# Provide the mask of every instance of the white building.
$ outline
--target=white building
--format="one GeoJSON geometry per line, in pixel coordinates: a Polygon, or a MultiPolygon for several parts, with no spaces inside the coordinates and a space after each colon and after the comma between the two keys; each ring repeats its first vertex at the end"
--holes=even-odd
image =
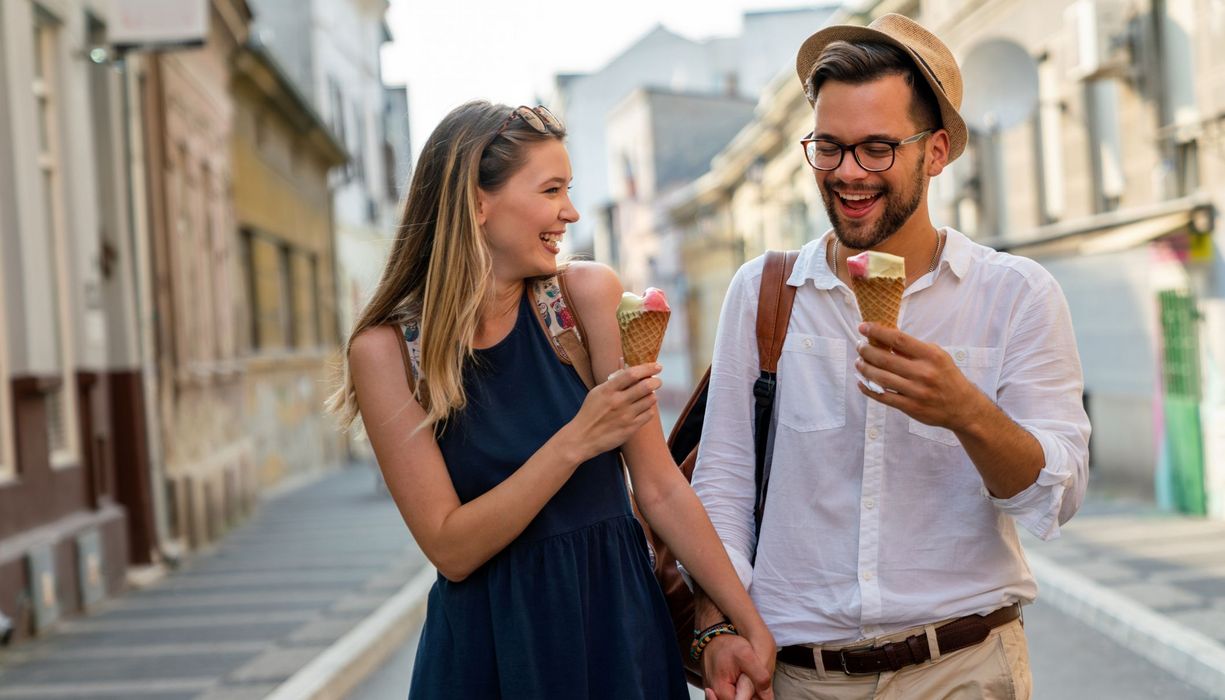
{"type": "Polygon", "coordinates": [[[573,199],[583,218],[570,228],[569,249],[574,252],[592,254],[599,260],[608,260],[611,252],[609,236],[611,193],[608,171],[612,155],[608,153],[606,127],[611,110],[636,88],[657,88],[677,92],[713,93],[757,99],[759,93],[777,73],[792,66],[796,49],[807,36],[823,25],[837,9],[837,4],[807,8],[744,13],[742,32],[737,36],[696,41],[677,35],[661,25],[652,30],[599,70],[588,74],[565,74],[556,77],[556,95],[550,107],[555,107],[568,125],[568,143],[574,175],[573,199]]]}
{"type": "Polygon", "coordinates": [[[341,333],[346,335],[378,278],[397,223],[398,193],[388,185],[400,170],[395,162],[397,135],[407,133],[407,105],[389,111],[381,73],[380,46],[392,38],[384,19],[388,0],[251,0],[258,36],[331,127],[338,141],[344,145],[351,159],[348,167],[337,171],[333,192],[337,233],[339,305],[337,310],[341,333]],[[394,128],[389,115],[406,123],[394,128]]]}

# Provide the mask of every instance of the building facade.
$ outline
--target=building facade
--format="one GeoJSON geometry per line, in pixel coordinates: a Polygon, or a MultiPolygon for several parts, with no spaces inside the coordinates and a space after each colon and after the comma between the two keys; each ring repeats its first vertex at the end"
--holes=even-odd
{"type": "Polygon", "coordinates": [[[124,92],[120,79],[111,68],[89,60],[83,48],[107,43],[108,4],[78,0],[22,0],[0,4],[0,385],[0,635],[8,619],[18,640],[51,628],[60,618],[89,608],[124,588],[127,567],[150,561],[154,548],[152,510],[147,495],[130,490],[147,475],[143,399],[132,311],[132,267],[123,257],[129,238],[122,145],[124,92]]]}
{"type": "Polygon", "coordinates": [[[251,508],[257,487],[255,445],[244,420],[244,369],[238,341],[239,318],[236,301],[241,293],[233,199],[234,183],[231,145],[235,115],[233,58],[246,43],[251,17],[245,1],[210,2],[210,22],[206,42],[199,48],[146,54],[138,67],[141,86],[149,283],[147,303],[153,314],[153,392],[160,451],[154,482],[166,495],[167,540],[191,549],[220,537],[251,508]]]}
{"type": "Polygon", "coordinates": [[[1091,457],[1102,488],[1155,497],[1160,504],[1190,513],[1225,517],[1225,398],[1220,383],[1225,366],[1225,267],[1221,259],[1219,211],[1225,202],[1220,176],[1225,166],[1225,51],[1225,10],[1220,3],[1183,0],[1132,3],[1119,0],[1045,0],[1041,2],[988,2],[970,6],[940,1],[913,3],[907,9],[944,38],[965,65],[974,63],[975,49],[987,40],[1007,39],[1031,57],[1038,91],[1026,118],[996,134],[980,131],[973,136],[969,156],[959,161],[933,194],[933,211],[988,245],[1034,258],[1055,275],[1068,297],[1085,372],[1087,402],[1094,429],[1091,457]],[[1051,17],[1062,18],[1063,31],[1051,32],[1051,17]]]}
{"type": "Polygon", "coordinates": [[[399,193],[389,185],[407,169],[392,159],[399,155],[396,145],[407,132],[407,104],[392,105],[382,82],[380,47],[392,38],[384,19],[388,0],[312,0],[300,3],[285,3],[278,0],[252,0],[259,38],[326,122],[349,156],[347,165],[333,174],[332,183],[337,242],[338,309],[337,322],[341,334],[347,333],[378,279],[397,225],[399,193]]]}
{"type": "Polygon", "coordinates": [[[346,154],[311,107],[263,48],[251,44],[236,52],[233,85],[235,108],[232,144],[234,211],[237,227],[236,256],[240,273],[237,335],[245,367],[244,415],[247,435],[253,442],[255,472],[259,487],[268,487],[290,477],[301,477],[327,469],[342,460],[340,436],[323,410],[330,380],[331,359],[338,346],[335,270],[337,266],[328,173],[346,162],[346,154]]]}

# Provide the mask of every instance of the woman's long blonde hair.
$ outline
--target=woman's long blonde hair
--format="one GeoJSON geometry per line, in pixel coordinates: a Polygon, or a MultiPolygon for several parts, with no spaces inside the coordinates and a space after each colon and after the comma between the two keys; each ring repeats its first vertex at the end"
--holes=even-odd
{"type": "Polygon", "coordinates": [[[422,150],[403,209],[399,228],[379,283],[344,344],[338,387],[328,400],[326,408],[337,415],[342,429],[350,429],[358,414],[356,391],[348,364],[352,340],[365,330],[383,324],[398,324],[415,317],[419,319],[421,344],[420,371],[413,394],[428,414],[423,426],[440,424],[467,404],[463,383],[463,367],[473,356],[473,342],[481,309],[493,294],[492,261],[478,217],[478,189],[495,192],[524,164],[526,145],[566,135],[562,128],[540,133],[519,119],[511,119],[512,107],[475,100],[453,110],[436,127],[422,150]]]}

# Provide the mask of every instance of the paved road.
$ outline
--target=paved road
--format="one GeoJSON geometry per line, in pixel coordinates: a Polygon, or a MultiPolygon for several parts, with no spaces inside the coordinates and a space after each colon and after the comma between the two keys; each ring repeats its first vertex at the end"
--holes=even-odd
{"type": "MultiPolygon", "coordinates": [[[[1025,618],[1035,685],[1034,698],[1045,700],[1084,700],[1088,698],[1110,698],[1114,700],[1188,700],[1204,698],[1204,694],[1121,647],[1086,625],[1064,616],[1060,611],[1040,603],[1026,608],[1025,618]]],[[[396,652],[384,665],[349,697],[353,700],[405,700],[419,633],[413,631],[409,642],[396,652]]]]}

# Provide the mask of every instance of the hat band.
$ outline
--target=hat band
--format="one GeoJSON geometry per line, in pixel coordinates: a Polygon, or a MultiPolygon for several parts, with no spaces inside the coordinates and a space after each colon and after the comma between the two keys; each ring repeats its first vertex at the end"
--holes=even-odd
{"type": "Polygon", "coordinates": [[[947,94],[942,82],[936,73],[932,69],[922,56],[915,51],[911,50],[910,52],[913,57],[922,64],[922,66],[936,82],[940,88],[941,92],[947,94]]]}

